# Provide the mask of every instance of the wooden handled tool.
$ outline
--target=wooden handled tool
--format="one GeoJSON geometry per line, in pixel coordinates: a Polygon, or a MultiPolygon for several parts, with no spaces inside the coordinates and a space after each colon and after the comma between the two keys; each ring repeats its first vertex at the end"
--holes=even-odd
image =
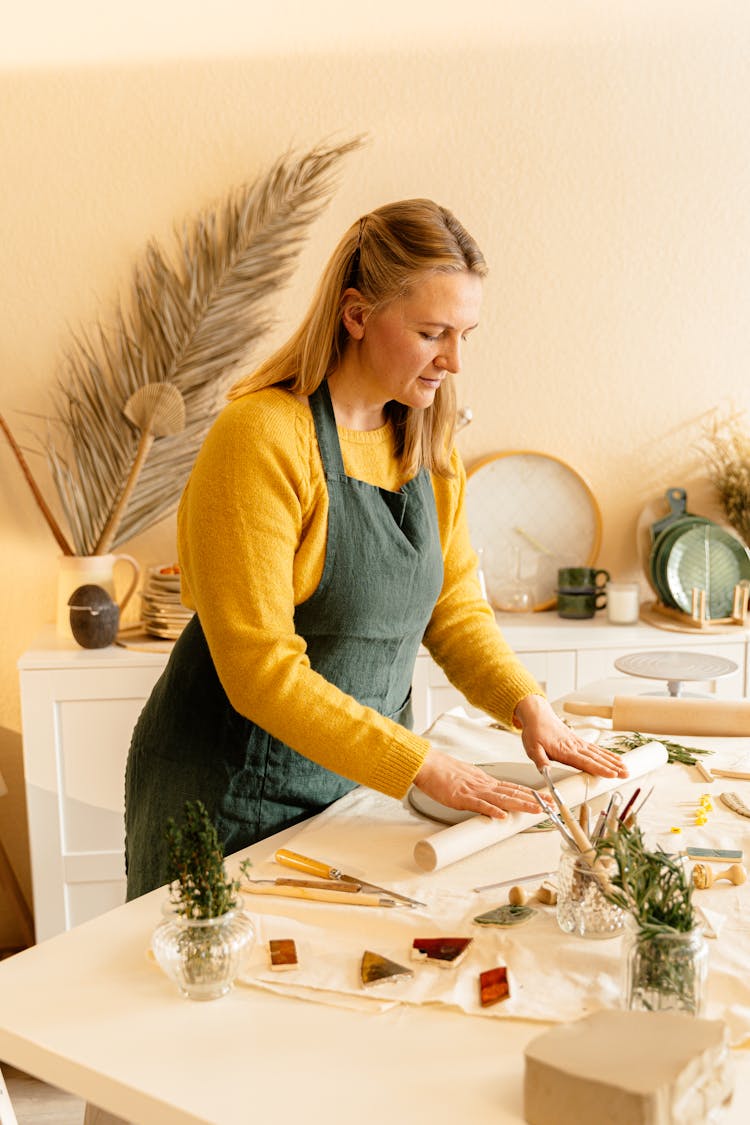
{"type": "Polygon", "coordinates": [[[726,880],[736,886],[744,884],[747,880],[747,872],[743,864],[734,864],[723,871],[717,872],[707,864],[698,863],[693,867],[692,878],[694,886],[698,889],[708,889],[716,882],[720,880],[726,880]]]}
{"type": "Polygon", "coordinates": [[[611,718],[614,730],[636,730],[656,734],[685,734],[715,736],[750,736],[750,700],[661,698],[642,695],[615,697],[611,705],[572,701],[564,703],[564,710],[571,714],[611,718]]]}
{"type": "Polygon", "coordinates": [[[243,883],[240,887],[241,894],[262,895],[290,898],[306,899],[311,901],[337,903],[341,905],[347,905],[377,907],[391,907],[395,905],[395,901],[375,894],[314,889],[307,887],[283,885],[243,883]]]}
{"type": "Polygon", "coordinates": [[[324,879],[341,881],[347,884],[355,884],[358,889],[384,895],[410,907],[425,907],[424,903],[373,883],[346,873],[325,863],[284,848],[275,851],[274,858],[278,863],[324,879]]]}

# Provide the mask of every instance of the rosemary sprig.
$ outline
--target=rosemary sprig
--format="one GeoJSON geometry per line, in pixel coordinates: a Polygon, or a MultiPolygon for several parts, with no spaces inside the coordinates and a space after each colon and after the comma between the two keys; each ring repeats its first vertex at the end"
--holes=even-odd
{"type": "Polygon", "coordinates": [[[627,751],[637,748],[652,742],[658,742],[666,747],[668,755],[668,763],[679,763],[689,765],[695,765],[697,760],[696,755],[706,755],[714,752],[710,750],[685,746],[672,740],[656,738],[652,736],[647,736],[638,732],[618,735],[602,745],[618,754],[623,754],[627,751]]]}
{"type": "Polygon", "coordinates": [[[681,861],[661,848],[651,851],[645,847],[642,830],[636,826],[630,829],[620,824],[617,831],[597,843],[597,852],[615,863],[617,870],[610,875],[610,883],[604,893],[612,902],[633,916],[640,932],[644,935],[666,931],[689,932],[696,927],[697,921],[692,900],[693,885],[681,861]]]}

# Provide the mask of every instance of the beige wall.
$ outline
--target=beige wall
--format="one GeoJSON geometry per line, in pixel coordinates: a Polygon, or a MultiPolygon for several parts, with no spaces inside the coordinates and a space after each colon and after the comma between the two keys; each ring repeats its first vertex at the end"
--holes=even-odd
{"type": "MultiPolygon", "coordinates": [[[[710,3],[619,0],[496,0],[491,4],[379,4],[352,17],[343,3],[277,3],[261,24],[252,4],[220,2],[207,28],[204,4],[182,3],[163,19],[165,6],[130,3],[121,25],[101,26],[103,5],[72,4],[35,23],[35,4],[25,5],[0,51],[0,310],[0,409],[21,436],[27,412],[44,413],[67,328],[105,316],[148,237],[168,243],[173,223],[268,165],[282,150],[367,131],[371,144],[348,161],[334,202],[314,230],[291,287],[279,302],[280,335],[300,314],[319,268],[342,229],[362,211],[395,197],[429,195],[452,207],[482,244],[491,267],[481,329],[472,340],[459,395],[476,417],[459,439],[468,462],[496,449],[527,447],[565,458],[589,480],[603,513],[604,535],[599,561],[619,577],[636,576],[635,527],[642,506],[670,485],[685,484],[694,510],[711,512],[710,490],[696,446],[705,416],[718,405],[748,406],[750,335],[750,10],[743,0],[710,3]]],[[[0,685],[0,766],[13,792],[0,802],[0,833],[28,888],[16,660],[54,613],[57,550],[4,443],[0,448],[0,531],[2,550],[0,685]]],[[[174,557],[174,524],[170,521],[129,547],[146,564],[174,557]]]]}

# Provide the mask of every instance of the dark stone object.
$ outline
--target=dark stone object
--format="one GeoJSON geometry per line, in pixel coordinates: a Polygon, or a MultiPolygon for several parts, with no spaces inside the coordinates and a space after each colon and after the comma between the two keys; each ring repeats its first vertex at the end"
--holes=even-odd
{"type": "Polygon", "coordinates": [[[88,584],[78,587],[69,598],[71,632],[78,644],[89,649],[106,647],[114,642],[119,626],[119,608],[107,591],[98,585],[88,584]]]}

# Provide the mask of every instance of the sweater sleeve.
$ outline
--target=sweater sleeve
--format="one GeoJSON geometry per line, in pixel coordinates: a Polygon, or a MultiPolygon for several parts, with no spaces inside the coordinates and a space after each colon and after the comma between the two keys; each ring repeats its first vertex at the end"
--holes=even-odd
{"type": "Polygon", "coordinates": [[[454,450],[452,465],[455,475],[451,481],[435,480],[434,485],[444,558],[444,583],[424,637],[425,646],[452,682],[469,701],[508,726],[512,725],[514,709],[520,700],[531,694],[545,694],[504,640],[491,608],[482,596],[477,575],[478,560],[470,541],[465,509],[466,474],[458,453],[454,450]]]}
{"type": "Polygon", "coordinates": [[[398,798],[403,797],[428,752],[430,743],[345,694],[311,668],[304,640],[294,629],[294,565],[310,521],[310,512],[321,499],[313,494],[309,429],[289,407],[279,409],[269,396],[282,394],[270,391],[244,397],[223,410],[201,448],[178,512],[178,543],[185,602],[198,613],[218,675],[234,709],[311,760],[350,779],[398,798]]]}

